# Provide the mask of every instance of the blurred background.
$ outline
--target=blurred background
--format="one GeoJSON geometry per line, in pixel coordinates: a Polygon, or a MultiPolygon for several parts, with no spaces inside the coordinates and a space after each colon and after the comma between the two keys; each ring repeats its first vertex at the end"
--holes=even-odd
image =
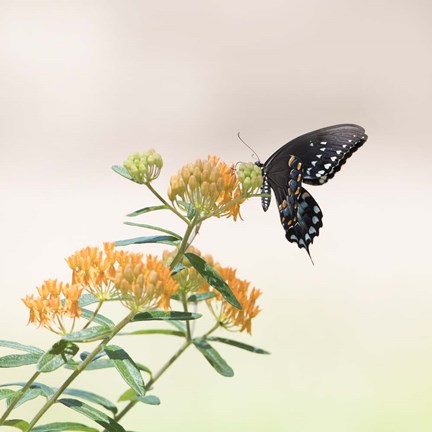
{"type": "MultiPolygon", "coordinates": [[[[28,315],[20,299],[48,278],[69,279],[69,271],[63,259],[82,247],[150,233],[122,224],[127,213],[156,202],[144,189],[114,174],[111,164],[121,164],[128,154],[154,148],[164,157],[164,170],[155,185],[162,193],[167,190],[169,179],[183,164],[214,153],[230,163],[253,160],[250,151],[236,137],[238,131],[263,160],[293,137],[318,128],[347,121],[364,126],[370,138],[334,179],[322,187],[308,187],[324,212],[324,227],[310,249],[316,265],[312,266],[306,253],[286,241],[275,204],[263,214],[259,200],[251,200],[242,209],[244,221],[216,220],[204,225],[195,245],[224,265],[238,267],[238,275],[262,290],[261,313],[253,325],[253,335],[230,336],[269,350],[272,356],[259,356],[220,344],[217,348],[237,373],[230,379],[218,376],[195,350],[188,351],[154,388],[163,405],[138,407],[125,418],[124,426],[137,431],[216,431],[365,432],[424,432],[432,430],[432,296],[430,256],[431,167],[432,30],[430,23],[432,4],[425,0],[233,1],[11,1],[0,2],[0,180],[1,194],[0,227],[2,247],[0,338],[47,347],[57,339],[46,331],[26,324],[28,315]]],[[[138,360],[156,370],[176,349],[180,341],[158,336],[118,341],[138,360]]],[[[115,373],[101,371],[87,375],[75,384],[116,399],[125,387],[115,373]]],[[[153,214],[138,219],[180,231],[181,225],[169,215],[153,214]]],[[[28,379],[34,369],[0,369],[0,382],[28,379]]],[[[86,421],[57,406],[41,423],[67,416],[86,421]]],[[[133,250],[160,252],[161,247],[144,246],[133,250]]],[[[45,381],[56,386],[63,371],[45,381]]],[[[25,415],[26,405],[15,415],[25,415]]]]}

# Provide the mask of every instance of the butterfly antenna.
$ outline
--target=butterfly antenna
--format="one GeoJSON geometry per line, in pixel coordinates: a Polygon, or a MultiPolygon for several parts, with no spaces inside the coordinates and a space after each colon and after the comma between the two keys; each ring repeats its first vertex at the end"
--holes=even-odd
{"type": "Polygon", "coordinates": [[[258,159],[256,160],[260,161],[260,159],[256,152],[241,138],[240,133],[239,131],[237,135],[237,136],[243,144],[253,152],[252,155],[252,157],[258,159]]]}

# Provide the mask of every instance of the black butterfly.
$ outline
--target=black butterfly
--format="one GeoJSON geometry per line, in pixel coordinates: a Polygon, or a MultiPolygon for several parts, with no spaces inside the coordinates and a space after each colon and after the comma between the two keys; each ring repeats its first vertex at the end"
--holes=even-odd
{"type": "MultiPolygon", "coordinates": [[[[263,179],[262,194],[270,194],[270,187],[274,192],[278,205],[282,225],[286,232],[286,237],[289,242],[296,242],[300,248],[305,248],[309,255],[309,246],[315,237],[319,235],[319,230],[322,226],[322,211],[314,199],[301,184],[305,183],[312,185],[320,185],[325,183],[335,175],[350,156],[367,141],[367,136],[363,128],[353,124],[341,124],[320,129],[297,137],[280,148],[263,164],[259,161],[255,163],[262,169],[263,179]]],[[[262,197],[262,208],[267,212],[271,197],[262,197]]]]}

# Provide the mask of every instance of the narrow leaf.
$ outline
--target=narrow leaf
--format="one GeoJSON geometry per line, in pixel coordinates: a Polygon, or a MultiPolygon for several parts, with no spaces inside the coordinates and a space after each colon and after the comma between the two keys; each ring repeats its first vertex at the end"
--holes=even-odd
{"type": "Polygon", "coordinates": [[[138,394],[144,396],[145,394],[145,389],[143,380],[141,375],[136,365],[129,355],[121,347],[114,345],[110,345],[105,347],[105,351],[107,355],[114,363],[114,365],[122,377],[129,386],[138,394]]]}
{"type": "MultiPolygon", "coordinates": [[[[99,359],[101,360],[96,360],[87,365],[84,371],[103,369],[114,367],[114,365],[112,361],[108,359],[99,359]]],[[[69,364],[65,366],[68,369],[75,369],[77,365],[78,366],[79,362],[75,367],[69,364]]]]}
{"type": "Polygon", "coordinates": [[[196,313],[187,312],[179,311],[167,311],[167,312],[160,310],[155,310],[139,313],[134,317],[133,321],[141,321],[164,320],[192,320],[200,318],[203,315],[196,313]]]}
{"type": "Polygon", "coordinates": [[[136,397],[137,400],[143,403],[151,405],[160,405],[160,399],[156,396],[152,395],[148,395],[143,397],[139,396],[136,397]]]}
{"type": "Polygon", "coordinates": [[[125,225],[133,226],[150,229],[158,231],[163,232],[171,236],[175,237],[180,240],[183,238],[178,234],[172,231],[159,227],[151,225],[146,224],[142,224],[131,222],[124,222],[125,225]]]}
{"type": "Polygon", "coordinates": [[[178,202],[187,212],[187,218],[190,220],[192,220],[196,214],[197,213],[197,209],[190,203],[183,201],[179,200],[178,202]]]}
{"type": "Polygon", "coordinates": [[[44,351],[36,347],[28,345],[24,345],[16,342],[10,341],[0,340],[0,346],[16,349],[17,350],[26,352],[34,354],[40,354],[40,355],[44,353],[44,351]]]}
{"type": "MultiPolygon", "coordinates": [[[[14,408],[15,409],[20,406],[27,402],[36,398],[42,395],[42,393],[40,389],[35,388],[31,388],[26,391],[24,395],[19,399],[14,408]]],[[[12,396],[8,401],[8,406],[9,402],[14,398],[12,396]]]]}
{"type": "Polygon", "coordinates": [[[4,356],[0,358],[0,368],[10,368],[23,366],[32,364],[36,364],[41,356],[41,354],[37,354],[31,353],[33,354],[12,354],[4,356]]]}
{"type": "Polygon", "coordinates": [[[91,294],[87,293],[83,293],[85,294],[81,295],[78,301],[78,303],[81,308],[90,305],[90,304],[99,303],[99,301],[96,297],[91,294]]]}
{"type": "Polygon", "coordinates": [[[37,368],[39,372],[51,372],[68,363],[72,358],[79,350],[78,346],[63,339],[58,342],[47,352],[41,356],[37,364],[37,368]]]}
{"type": "Polygon", "coordinates": [[[220,342],[226,344],[239,348],[258,354],[269,354],[271,353],[260,348],[249,345],[242,342],[220,337],[211,336],[206,338],[207,340],[220,342]]]}
{"type": "Polygon", "coordinates": [[[135,211],[126,215],[126,216],[130,217],[134,217],[150,212],[158,210],[163,210],[168,209],[168,207],[164,205],[160,205],[156,206],[146,207],[135,211]]]}
{"type": "Polygon", "coordinates": [[[184,254],[191,264],[200,274],[207,282],[221,293],[225,300],[235,307],[241,310],[242,309],[240,304],[236,298],[227,284],[212,266],[210,266],[207,262],[197,255],[190,252],[187,252],[184,254]]]}
{"type": "Polygon", "coordinates": [[[108,431],[113,432],[126,432],[124,428],[112,418],[100,411],[81,401],[74,399],[67,398],[63,398],[58,400],[58,402],[86,416],[94,421],[103,427],[108,431]]]}
{"type": "Polygon", "coordinates": [[[81,308],[82,313],[82,317],[88,320],[92,319],[92,321],[93,321],[104,326],[110,327],[114,327],[116,325],[110,319],[104,316],[99,313],[95,316],[93,316],[94,312],[90,310],[81,308]]]}
{"type": "Polygon", "coordinates": [[[139,330],[131,332],[120,333],[120,335],[135,335],[154,334],[170,335],[184,337],[185,333],[184,332],[168,329],[149,329],[147,330],[139,330]]]}
{"type": "Polygon", "coordinates": [[[138,244],[157,243],[171,245],[175,246],[179,244],[180,241],[177,237],[165,235],[159,236],[151,236],[139,237],[128,239],[116,241],[115,244],[117,246],[124,246],[134,244],[138,244]]]}
{"type": "MultiPolygon", "coordinates": [[[[31,384],[30,388],[38,389],[41,391],[41,395],[47,398],[47,399],[53,396],[55,392],[53,388],[41,383],[35,382],[31,384]]],[[[1,387],[6,386],[18,386],[23,387],[28,383],[24,382],[12,382],[0,385],[1,387]]]]}
{"type": "Polygon", "coordinates": [[[64,389],[63,393],[83,399],[97,404],[112,412],[114,414],[116,414],[118,410],[116,406],[112,402],[100,395],[90,392],[82,390],[76,389],[64,389]]]}
{"type": "Polygon", "coordinates": [[[29,425],[25,420],[19,419],[9,419],[4,422],[3,425],[17,428],[24,432],[28,431],[29,425]]]}
{"type": "Polygon", "coordinates": [[[137,183],[130,175],[128,171],[123,166],[117,165],[113,165],[112,168],[113,171],[125,178],[129,180],[137,183]]]}
{"type": "Polygon", "coordinates": [[[9,389],[0,389],[0,400],[2,399],[14,397],[16,391],[9,389]]]}
{"type": "Polygon", "coordinates": [[[188,297],[187,301],[190,302],[197,303],[203,301],[208,300],[217,296],[215,292],[202,292],[204,293],[200,293],[192,294],[192,295],[188,297]]]}
{"type": "Polygon", "coordinates": [[[32,432],[51,432],[69,431],[92,432],[98,432],[98,429],[87,426],[79,423],[71,422],[55,422],[57,423],[52,423],[44,425],[37,426],[32,429],[32,432]]]}
{"type": "Polygon", "coordinates": [[[72,333],[66,335],[61,338],[65,341],[82,342],[91,342],[102,339],[108,336],[112,333],[112,328],[108,327],[104,325],[92,327],[72,333]]]}
{"type": "Polygon", "coordinates": [[[220,374],[226,377],[230,377],[234,376],[234,372],[230,366],[226,362],[214,348],[204,340],[199,338],[192,339],[192,341],[195,346],[203,355],[215,370],[220,374]]]}
{"type": "Polygon", "coordinates": [[[186,269],[186,265],[185,267],[182,263],[178,263],[174,268],[173,270],[172,268],[171,275],[173,276],[179,272],[185,269],[186,269]]]}

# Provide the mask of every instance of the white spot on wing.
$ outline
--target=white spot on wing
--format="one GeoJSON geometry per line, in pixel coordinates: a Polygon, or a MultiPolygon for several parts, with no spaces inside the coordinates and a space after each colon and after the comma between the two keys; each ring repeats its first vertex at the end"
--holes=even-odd
{"type": "Polygon", "coordinates": [[[312,218],[312,222],[313,224],[317,224],[319,222],[319,218],[317,216],[313,216],[312,218]]]}
{"type": "Polygon", "coordinates": [[[318,214],[321,210],[320,209],[317,205],[314,205],[313,210],[314,212],[318,214]]]}
{"type": "Polygon", "coordinates": [[[325,169],[328,169],[332,166],[330,165],[332,164],[328,163],[324,165],[325,169]]]}
{"type": "Polygon", "coordinates": [[[337,157],[335,156],[334,156],[330,158],[333,162],[336,161],[337,157]]]}

